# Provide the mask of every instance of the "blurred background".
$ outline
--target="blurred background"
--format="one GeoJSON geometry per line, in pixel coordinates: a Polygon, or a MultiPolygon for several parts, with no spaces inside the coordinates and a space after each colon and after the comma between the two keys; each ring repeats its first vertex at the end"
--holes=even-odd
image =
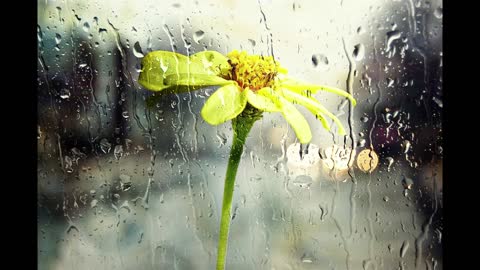
{"type": "Polygon", "coordinates": [[[236,48],[254,54],[273,55],[297,79],[346,89],[359,101],[357,107],[332,94],[320,92],[314,96],[340,119],[347,129],[347,137],[324,130],[318,120],[301,107],[314,134],[310,145],[299,145],[293,132],[280,114],[265,113],[262,120],[256,122],[248,138],[236,180],[227,264],[228,269],[442,269],[442,1],[320,0],[292,1],[255,0],[157,1],[148,0],[70,1],[38,0],[38,257],[39,269],[214,269],[224,178],[232,136],[231,123],[213,127],[204,122],[199,113],[206,99],[216,88],[212,87],[185,94],[155,96],[137,83],[141,60],[146,53],[156,50],[175,51],[186,55],[205,50],[214,50],[224,54],[236,48]]]}

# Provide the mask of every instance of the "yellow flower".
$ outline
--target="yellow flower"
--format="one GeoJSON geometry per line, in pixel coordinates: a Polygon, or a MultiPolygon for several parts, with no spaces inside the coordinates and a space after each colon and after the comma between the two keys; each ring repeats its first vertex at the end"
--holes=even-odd
{"type": "Polygon", "coordinates": [[[331,130],[326,118],[331,118],[337,124],[339,133],[343,135],[345,131],[340,121],[311,95],[320,90],[331,92],[347,98],[355,105],[356,101],[350,94],[342,90],[326,86],[303,83],[287,76],[287,70],[270,56],[249,55],[245,52],[239,52],[235,50],[225,56],[215,51],[204,51],[188,56],[166,51],[155,51],[146,55],[142,62],[142,69],[138,82],[148,90],[175,93],[190,91],[209,86],[222,86],[210,96],[201,110],[201,114],[205,121],[213,125],[221,124],[238,116],[247,107],[247,103],[262,112],[280,112],[292,127],[301,143],[308,143],[312,136],[309,125],[301,113],[297,110],[293,104],[299,104],[305,107],[318,118],[326,129],[331,130]]]}

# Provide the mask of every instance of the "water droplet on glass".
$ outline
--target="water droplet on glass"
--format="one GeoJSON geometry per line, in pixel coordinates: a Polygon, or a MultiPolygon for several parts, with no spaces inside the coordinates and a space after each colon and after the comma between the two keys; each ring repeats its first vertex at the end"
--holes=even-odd
{"type": "Polygon", "coordinates": [[[412,179],[407,177],[404,177],[402,181],[402,184],[405,189],[412,189],[413,185],[413,183],[414,183],[412,179]]]}
{"type": "Polygon", "coordinates": [[[356,31],[358,33],[356,34],[360,34],[359,35],[364,33],[364,31],[362,27],[360,26],[359,26],[356,31]]]}
{"type": "Polygon", "coordinates": [[[62,36],[60,34],[56,33],[55,36],[55,41],[57,45],[61,43],[62,39],[62,36]]]}
{"type": "Polygon", "coordinates": [[[114,149],[114,155],[117,160],[121,158],[123,155],[123,146],[121,145],[116,145],[114,149]]]}
{"type": "Polygon", "coordinates": [[[205,32],[201,30],[197,30],[199,31],[194,32],[193,38],[196,43],[198,44],[200,40],[204,38],[204,36],[205,32]]]}
{"type": "Polygon", "coordinates": [[[357,142],[357,146],[360,147],[364,147],[366,144],[366,140],[365,139],[361,139],[357,142]]]}
{"type": "Polygon", "coordinates": [[[397,30],[393,30],[395,31],[391,31],[387,32],[387,39],[386,48],[386,52],[389,52],[392,48],[392,44],[395,40],[400,38],[401,36],[401,32],[397,30]]]}
{"type": "Polygon", "coordinates": [[[67,234],[68,234],[73,230],[74,230],[78,233],[79,233],[79,229],[75,226],[74,225],[70,225],[68,229],[67,230],[67,234]]]}
{"type": "Polygon", "coordinates": [[[69,90],[64,88],[65,89],[61,89],[60,92],[60,98],[64,99],[68,99],[70,96],[71,95],[69,90]]]}
{"type": "Polygon", "coordinates": [[[248,39],[248,40],[252,46],[253,47],[257,46],[256,45],[256,41],[252,39],[248,39]]]}
{"type": "Polygon", "coordinates": [[[360,118],[360,122],[361,121],[365,123],[369,121],[367,120],[369,120],[367,116],[364,116],[360,118]]]}
{"type": "Polygon", "coordinates": [[[322,220],[323,222],[324,217],[326,214],[326,210],[320,205],[319,204],[320,214],[320,220],[322,220]]]}
{"type": "Polygon", "coordinates": [[[386,202],[388,202],[389,201],[389,197],[388,196],[384,196],[383,200],[386,202]]]}
{"type": "Polygon", "coordinates": [[[141,63],[137,63],[136,65],[135,63],[135,71],[138,73],[140,73],[142,69],[141,63]]]}
{"type": "Polygon", "coordinates": [[[390,78],[385,79],[387,80],[387,87],[393,87],[393,86],[395,82],[395,80],[390,78]]]}
{"type": "Polygon", "coordinates": [[[128,111],[124,111],[123,113],[122,111],[122,117],[126,119],[130,118],[129,117],[129,115],[128,111]]]}
{"type": "Polygon", "coordinates": [[[404,154],[408,153],[409,149],[410,151],[411,144],[409,140],[404,140],[406,141],[403,141],[402,145],[404,150],[403,151],[404,154]]]}
{"type": "Polygon", "coordinates": [[[90,207],[93,208],[97,206],[98,200],[94,199],[93,199],[90,204],[90,207]]]}
{"type": "Polygon", "coordinates": [[[135,57],[139,58],[143,58],[144,56],[144,55],[140,46],[139,42],[138,41],[136,42],[135,43],[133,47],[133,53],[135,57]]]}
{"type": "Polygon", "coordinates": [[[73,171],[73,163],[72,159],[68,156],[65,156],[64,158],[65,164],[65,169],[67,173],[72,173],[73,171]]]}
{"type": "Polygon", "coordinates": [[[39,42],[42,42],[43,40],[43,34],[40,27],[41,26],[37,26],[37,37],[39,42]]]}
{"type": "Polygon", "coordinates": [[[110,152],[112,144],[108,142],[109,141],[105,138],[103,138],[100,142],[100,147],[103,153],[104,152],[106,154],[110,152]]]}
{"type": "Polygon", "coordinates": [[[90,26],[88,22],[85,22],[83,25],[83,29],[85,32],[89,32],[90,28],[90,26]]]}
{"type": "Polygon", "coordinates": [[[406,240],[405,240],[402,245],[402,246],[400,250],[400,256],[402,259],[405,255],[409,247],[409,242],[406,240]]]}
{"type": "Polygon", "coordinates": [[[363,59],[365,54],[365,48],[363,44],[358,44],[354,46],[353,56],[356,61],[359,61],[363,59]]]}
{"type": "Polygon", "coordinates": [[[442,100],[438,99],[440,98],[434,97],[431,99],[441,108],[443,108],[443,104],[442,100]]]}
{"type": "Polygon", "coordinates": [[[391,157],[386,157],[386,159],[388,163],[387,171],[390,172],[391,167],[394,162],[394,159],[391,157]]]}
{"type": "Polygon", "coordinates": [[[308,152],[309,144],[300,144],[299,155],[300,155],[300,159],[303,160],[303,157],[306,155],[308,155],[308,152]]]}
{"type": "Polygon", "coordinates": [[[85,158],[88,156],[77,148],[75,147],[74,146],[71,150],[72,153],[74,157],[78,159],[81,158],[85,158]]]}
{"type": "Polygon", "coordinates": [[[309,187],[313,184],[313,180],[311,176],[305,175],[300,175],[296,177],[292,183],[292,184],[301,188],[311,188],[309,187]]]}
{"type": "Polygon", "coordinates": [[[142,232],[140,235],[139,239],[137,243],[140,244],[142,242],[144,233],[142,232]]]}
{"type": "Polygon", "coordinates": [[[131,176],[123,174],[122,173],[119,177],[120,179],[120,184],[121,188],[123,191],[127,191],[132,187],[131,176]]]}
{"type": "Polygon", "coordinates": [[[434,12],[434,16],[439,19],[441,19],[443,16],[443,8],[439,7],[435,9],[434,12]]]}
{"type": "Polygon", "coordinates": [[[56,9],[57,15],[60,20],[61,17],[61,9],[62,11],[61,7],[57,6],[56,9]]]}
{"type": "Polygon", "coordinates": [[[312,263],[312,260],[309,258],[303,258],[302,261],[304,263],[312,263]]]}
{"type": "Polygon", "coordinates": [[[311,254],[304,253],[303,254],[300,259],[303,263],[312,263],[313,261],[311,257],[312,256],[308,256],[311,254]]]}
{"type": "Polygon", "coordinates": [[[320,66],[324,66],[322,67],[328,66],[329,62],[328,58],[325,55],[321,54],[314,54],[313,56],[312,54],[312,59],[311,59],[314,66],[315,67],[320,66]]]}

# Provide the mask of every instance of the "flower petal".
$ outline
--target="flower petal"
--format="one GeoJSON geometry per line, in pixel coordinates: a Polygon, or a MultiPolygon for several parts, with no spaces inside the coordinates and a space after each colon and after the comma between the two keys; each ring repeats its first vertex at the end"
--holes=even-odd
{"type": "Polygon", "coordinates": [[[347,92],[343,90],[337,88],[326,86],[321,85],[307,84],[297,80],[289,78],[288,78],[281,81],[279,86],[285,88],[286,88],[295,92],[303,95],[307,95],[305,91],[310,91],[311,93],[315,93],[319,90],[321,90],[333,93],[347,98],[352,102],[353,106],[357,105],[356,104],[356,100],[347,92]]]}
{"type": "Polygon", "coordinates": [[[138,82],[144,87],[150,90],[159,91],[169,86],[164,83],[164,78],[169,75],[178,73],[179,72],[188,72],[188,57],[177,53],[165,51],[155,51],[149,53],[143,58],[142,63],[142,70],[139,76],[138,82]]]}
{"type": "Polygon", "coordinates": [[[201,74],[183,73],[179,73],[177,74],[173,74],[166,77],[164,81],[165,85],[171,85],[194,86],[205,86],[220,85],[224,85],[234,83],[233,81],[226,80],[216,75],[201,74]]]}
{"type": "Polygon", "coordinates": [[[282,91],[283,96],[288,100],[306,107],[310,112],[318,117],[323,117],[323,113],[324,114],[333,119],[333,120],[339,128],[339,132],[341,135],[345,135],[345,130],[342,124],[338,118],[327,110],[324,106],[320,104],[317,100],[312,97],[306,97],[297,93],[290,91],[284,88],[282,91]]]}
{"type": "Polygon", "coordinates": [[[254,107],[260,110],[268,112],[278,112],[282,111],[282,109],[281,104],[276,103],[272,100],[272,96],[271,92],[273,92],[273,89],[269,88],[263,88],[255,92],[247,88],[247,89],[243,90],[246,92],[246,96],[249,103],[254,107]]]}
{"type": "MultiPolygon", "coordinates": [[[[207,59],[215,59],[215,63],[220,62],[218,56],[207,58],[208,54],[206,52],[195,57],[192,54],[193,60],[184,55],[167,51],[155,51],[147,54],[142,61],[142,70],[139,76],[138,82],[144,87],[153,91],[161,91],[173,85],[178,85],[174,79],[166,80],[168,76],[177,75],[179,79],[181,74],[190,74],[190,76],[198,75],[197,76],[217,75],[200,60],[204,58],[207,59]]],[[[185,84],[188,85],[193,85],[192,82],[185,84]]]]}
{"type": "Polygon", "coordinates": [[[245,92],[240,90],[237,85],[233,84],[229,84],[224,86],[220,88],[209,97],[206,102],[201,111],[202,116],[206,122],[212,125],[217,125],[226,122],[226,121],[234,118],[243,111],[246,106],[247,100],[245,92]]]}
{"type": "Polygon", "coordinates": [[[297,137],[301,143],[307,143],[311,141],[312,136],[310,128],[308,123],[301,113],[297,110],[293,104],[292,104],[286,99],[280,95],[275,91],[269,91],[265,92],[272,101],[278,106],[282,108],[282,113],[286,120],[290,125],[293,129],[297,137]]]}
{"type": "Polygon", "coordinates": [[[312,136],[310,128],[308,123],[301,113],[295,108],[295,106],[286,100],[282,100],[283,108],[282,113],[285,118],[294,130],[297,137],[299,139],[300,143],[304,144],[310,142],[312,136]]]}

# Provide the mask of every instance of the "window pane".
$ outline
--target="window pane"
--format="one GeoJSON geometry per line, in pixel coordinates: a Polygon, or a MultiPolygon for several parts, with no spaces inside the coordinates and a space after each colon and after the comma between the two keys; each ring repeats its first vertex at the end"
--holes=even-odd
{"type": "Polygon", "coordinates": [[[148,53],[160,50],[188,55],[207,50],[226,55],[235,49],[253,55],[273,56],[297,80],[344,89],[358,101],[355,107],[345,98],[326,91],[311,94],[343,124],[347,135],[340,135],[338,126],[328,117],[331,132],[301,104],[294,105],[308,122],[313,136],[309,144],[300,144],[295,132],[280,112],[265,112],[249,133],[235,180],[226,269],[442,269],[442,106],[442,1],[314,0],[303,1],[239,0],[217,1],[103,1],[38,1],[38,265],[40,269],[214,269],[216,262],[224,183],[233,136],[231,121],[215,126],[208,124],[201,115],[202,107],[220,86],[207,86],[195,91],[160,94],[149,91],[138,83],[142,60],[148,53]]]}

